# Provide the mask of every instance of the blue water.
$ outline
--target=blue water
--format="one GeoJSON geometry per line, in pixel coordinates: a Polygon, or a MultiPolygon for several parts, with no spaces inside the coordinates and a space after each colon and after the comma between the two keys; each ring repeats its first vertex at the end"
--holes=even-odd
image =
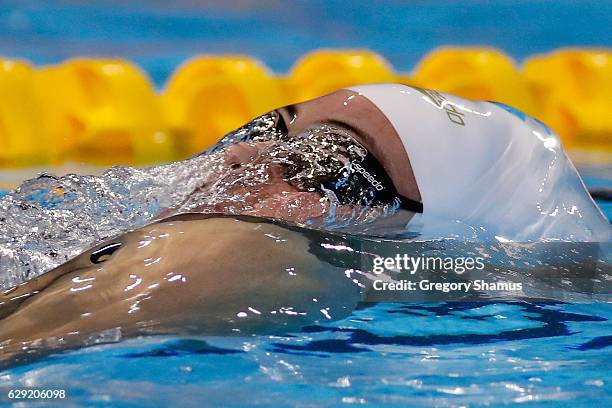
{"type": "Polygon", "coordinates": [[[328,325],[310,327],[291,336],[177,339],[163,338],[129,341],[115,345],[98,346],[55,357],[0,374],[4,387],[66,388],[70,403],[91,406],[177,406],[190,407],[213,406],[293,406],[305,407],[367,405],[442,407],[519,405],[567,407],[610,406],[612,399],[610,394],[612,354],[612,304],[504,303],[377,304],[355,311],[350,318],[328,325]]]}
{"type": "Polygon", "coordinates": [[[312,1],[244,0],[227,2],[184,0],[119,1],[7,0],[0,3],[0,55],[26,58],[38,64],[55,63],[74,56],[106,56],[127,58],[141,64],[159,87],[180,63],[194,55],[236,53],[250,55],[260,59],[276,72],[285,72],[306,52],[322,47],[369,48],[384,55],[398,70],[409,71],[429,50],[442,45],[491,45],[502,49],[520,62],[529,55],[568,46],[598,46],[609,47],[612,40],[612,2],[608,0],[499,0],[366,1],[318,0],[312,1]]]}

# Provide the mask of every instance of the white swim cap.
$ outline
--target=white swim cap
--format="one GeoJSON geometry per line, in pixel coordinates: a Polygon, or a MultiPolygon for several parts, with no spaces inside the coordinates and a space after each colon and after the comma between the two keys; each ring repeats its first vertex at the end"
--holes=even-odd
{"type": "Polygon", "coordinates": [[[446,237],[453,231],[463,231],[455,235],[470,235],[476,238],[488,237],[501,241],[565,240],[607,242],[611,240],[612,228],[586,190],[576,170],[563,151],[559,138],[542,123],[506,105],[468,100],[444,93],[396,84],[373,84],[348,88],[371,100],[387,117],[399,135],[407,152],[422,198],[424,210],[421,221],[424,238],[446,237]]]}

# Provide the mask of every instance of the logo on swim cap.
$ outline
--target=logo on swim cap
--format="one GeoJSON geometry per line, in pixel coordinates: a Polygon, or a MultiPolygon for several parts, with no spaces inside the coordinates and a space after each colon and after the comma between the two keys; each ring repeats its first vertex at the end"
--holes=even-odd
{"type": "Polygon", "coordinates": [[[357,173],[358,173],[362,174],[365,179],[369,181],[374,188],[378,191],[382,191],[385,187],[377,180],[359,164],[357,163],[352,163],[355,168],[357,173]]]}

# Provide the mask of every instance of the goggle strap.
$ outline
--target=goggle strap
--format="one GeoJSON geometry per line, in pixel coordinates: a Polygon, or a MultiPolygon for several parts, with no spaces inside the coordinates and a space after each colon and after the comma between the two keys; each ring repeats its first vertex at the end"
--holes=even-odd
{"type": "Polygon", "coordinates": [[[423,213],[423,205],[421,202],[413,200],[404,196],[397,194],[400,199],[400,208],[416,213],[423,213]]]}

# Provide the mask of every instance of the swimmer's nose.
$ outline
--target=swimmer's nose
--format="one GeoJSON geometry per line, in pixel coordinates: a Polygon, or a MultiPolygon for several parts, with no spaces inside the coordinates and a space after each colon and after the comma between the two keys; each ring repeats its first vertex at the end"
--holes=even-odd
{"type": "Polygon", "coordinates": [[[233,167],[238,167],[253,160],[257,156],[258,150],[257,148],[244,142],[240,142],[233,145],[226,150],[224,160],[226,165],[233,167]]]}

